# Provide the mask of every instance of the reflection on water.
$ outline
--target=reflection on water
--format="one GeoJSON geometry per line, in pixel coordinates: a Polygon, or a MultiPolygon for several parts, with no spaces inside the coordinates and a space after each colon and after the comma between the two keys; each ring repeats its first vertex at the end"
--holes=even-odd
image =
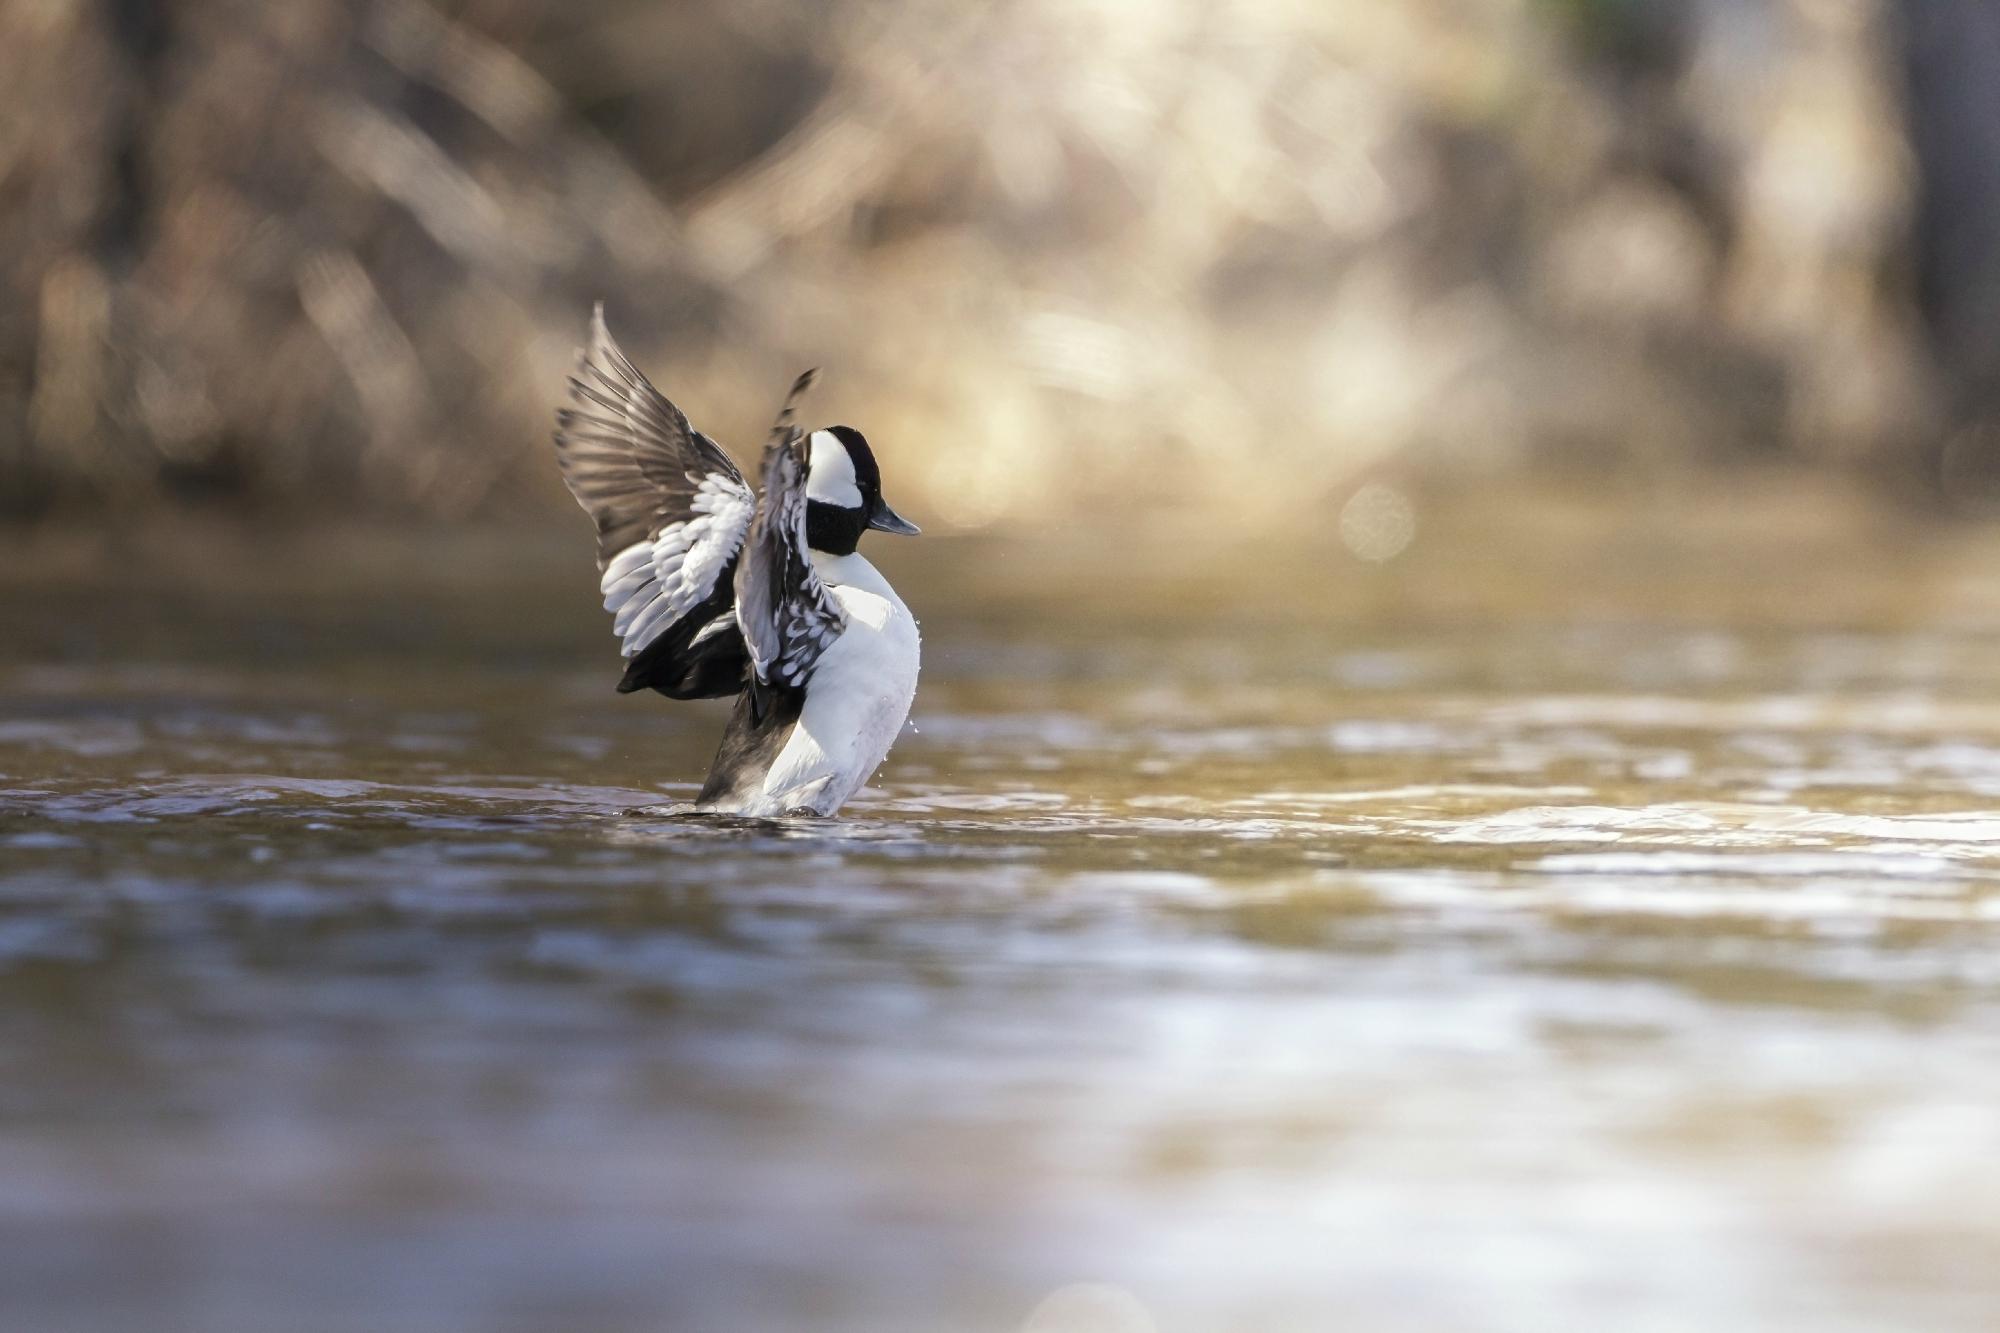
{"type": "Polygon", "coordinates": [[[1101,1329],[1988,1328],[2000,1289],[2000,621],[1956,565],[1916,625],[1900,576],[1790,617],[1750,614],[1681,563],[1576,589],[1486,582],[1481,616],[1428,612],[1464,578],[1452,561],[1351,578],[1358,604],[1215,608],[1141,596],[1121,613],[1024,614],[997,583],[995,552],[939,545],[909,582],[932,648],[912,732],[845,820],[786,824],[679,817],[721,724],[716,711],[612,696],[606,637],[564,545],[404,582],[268,575],[186,595],[174,580],[24,582],[3,594],[14,641],[0,671],[0,1292],[12,1326],[46,1329],[1101,1329]]]}

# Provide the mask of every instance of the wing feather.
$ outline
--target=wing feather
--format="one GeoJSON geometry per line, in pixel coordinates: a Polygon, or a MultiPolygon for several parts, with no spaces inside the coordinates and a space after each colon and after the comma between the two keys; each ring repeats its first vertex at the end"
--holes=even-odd
{"type": "Polygon", "coordinates": [[[597,526],[600,588],[627,658],[635,657],[699,609],[703,624],[687,628],[690,639],[726,617],[733,568],[755,512],[755,499],[741,472],[717,444],[692,426],[683,412],[649,383],[608,333],[601,302],[593,312],[590,337],[569,384],[571,406],[557,413],[556,448],[566,485],[597,526]]]}
{"type": "Polygon", "coordinates": [[[816,373],[809,370],[796,380],[774,425],[762,459],[763,493],[735,576],[736,616],[748,652],[753,680],[753,702],[760,710],[764,691],[803,689],[820,657],[846,627],[845,616],[824,587],[810,558],[806,538],[806,458],[803,433],[793,420],[796,401],[812,382],[816,373]]]}

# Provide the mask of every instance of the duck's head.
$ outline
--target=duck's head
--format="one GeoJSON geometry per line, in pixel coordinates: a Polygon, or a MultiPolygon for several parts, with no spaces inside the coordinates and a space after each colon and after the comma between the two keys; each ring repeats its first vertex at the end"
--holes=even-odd
{"type": "Polygon", "coordinates": [[[872,529],[903,535],[918,535],[920,528],[897,514],[882,498],[879,467],[864,436],[852,427],[837,425],[815,430],[808,440],[807,497],[807,543],[811,549],[833,555],[852,554],[865,530],[872,529]]]}

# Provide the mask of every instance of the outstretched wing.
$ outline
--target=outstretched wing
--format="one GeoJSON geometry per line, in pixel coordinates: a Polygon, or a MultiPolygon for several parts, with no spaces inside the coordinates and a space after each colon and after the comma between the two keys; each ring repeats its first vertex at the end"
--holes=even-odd
{"type": "Polygon", "coordinates": [[[813,381],[816,372],[808,370],[795,381],[766,445],[762,466],[763,492],[743,555],[735,574],[736,616],[751,663],[753,707],[760,715],[765,694],[774,689],[803,689],[820,657],[847,625],[844,615],[823,585],[809,557],[806,536],[806,458],[803,433],[794,422],[794,403],[813,381]]]}
{"type": "Polygon", "coordinates": [[[692,428],[685,414],[650,384],[611,338],[599,303],[593,314],[590,340],[569,383],[572,406],[558,413],[555,439],[565,483],[597,526],[601,590],[628,660],[664,639],[676,662],[649,662],[639,680],[629,671],[624,689],[653,685],[679,697],[690,697],[659,682],[679,679],[678,660],[693,648],[735,650],[736,633],[729,607],[732,571],[755,511],[755,499],[739,470],[714,441],[692,428]]]}

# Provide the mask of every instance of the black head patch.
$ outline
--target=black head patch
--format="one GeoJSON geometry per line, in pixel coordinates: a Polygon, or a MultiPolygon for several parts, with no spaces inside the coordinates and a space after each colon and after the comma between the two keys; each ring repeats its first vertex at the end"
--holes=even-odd
{"type": "Polygon", "coordinates": [[[835,425],[824,429],[844,445],[853,463],[856,483],[866,501],[872,501],[880,496],[881,482],[879,466],[865,437],[856,429],[843,425],[835,425]]]}

